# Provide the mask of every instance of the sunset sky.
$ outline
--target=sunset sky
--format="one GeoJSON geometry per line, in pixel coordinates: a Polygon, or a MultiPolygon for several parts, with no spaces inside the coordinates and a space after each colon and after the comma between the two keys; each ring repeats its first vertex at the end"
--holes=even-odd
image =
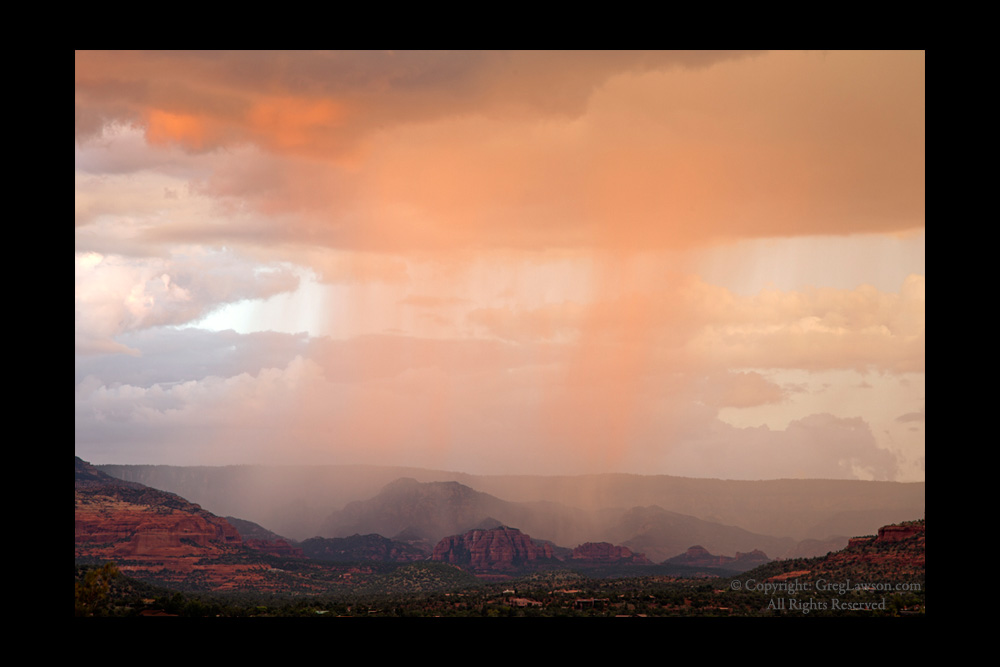
{"type": "Polygon", "coordinates": [[[923,481],[925,477],[925,56],[923,52],[76,52],[75,451],[90,462],[188,465],[354,463],[405,465],[482,474],[627,472],[738,479],[827,478],[923,481]]]}

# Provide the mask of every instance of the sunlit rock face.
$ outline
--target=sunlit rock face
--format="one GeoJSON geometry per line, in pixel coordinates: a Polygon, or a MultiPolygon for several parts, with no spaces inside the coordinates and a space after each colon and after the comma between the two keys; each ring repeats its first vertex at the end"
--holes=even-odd
{"type": "Polygon", "coordinates": [[[179,556],[201,554],[228,546],[239,546],[243,542],[238,532],[229,522],[174,494],[115,479],[98,471],[87,463],[77,459],[76,487],[75,538],[78,549],[101,551],[102,544],[108,556],[179,556]]]}
{"type": "Polygon", "coordinates": [[[75,550],[77,559],[95,559],[119,563],[120,569],[131,574],[158,572],[182,578],[199,571],[206,587],[226,587],[239,578],[243,567],[225,563],[227,558],[242,551],[243,542],[237,530],[227,521],[176,495],[142,485],[111,478],[77,457],[75,499],[75,550]]]}

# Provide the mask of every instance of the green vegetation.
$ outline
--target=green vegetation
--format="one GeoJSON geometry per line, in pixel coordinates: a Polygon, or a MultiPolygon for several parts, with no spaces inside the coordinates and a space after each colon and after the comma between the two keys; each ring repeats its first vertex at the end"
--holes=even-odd
{"type": "MultiPolygon", "coordinates": [[[[536,617],[692,616],[765,616],[788,615],[831,616],[889,616],[923,612],[924,590],[908,592],[810,591],[794,595],[756,590],[733,590],[732,579],[687,579],[663,576],[607,579],[593,579],[568,570],[538,573],[500,583],[486,583],[448,565],[427,562],[400,566],[391,572],[381,573],[362,584],[316,594],[268,594],[248,590],[210,593],[174,591],[133,580],[109,568],[78,568],[77,578],[85,591],[98,591],[81,605],[81,588],[78,583],[78,615],[134,616],[147,614],[198,617],[337,617],[349,616],[536,617]],[[878,602],[885,597],[885,607],[869,610],[841,609],[850,603],[878,602]],[[784,609],[776,609],[770,601],[785,598],[784,609]],[[802,611],[807,602],[813,607],[802,611]]],[[[741,583],[749,580],[741,574],[741,583]]]]}
{"type": "Polygon", "coordinates": [[[80,617],[103,616],[131,616],[149,605],[147,601],[159,599],[164,603],[177,593],[164,588],[128,577],[122,574],[114,563],[107,562],[102,565],[86,564],[77,564],[75,588],[76,597],[75,616],[80,617]]]}
{"type": "Polygon", "coordinates": [[[77,580],[75,584],[75,616],[90,616],[104,612],[107,605],[108,594],[110,590],[111,580],[119,576],[118,568],[112,563],[108,562],[104,566],[82,572],[82,578],[80,568],[77,568],[77,580]]]}

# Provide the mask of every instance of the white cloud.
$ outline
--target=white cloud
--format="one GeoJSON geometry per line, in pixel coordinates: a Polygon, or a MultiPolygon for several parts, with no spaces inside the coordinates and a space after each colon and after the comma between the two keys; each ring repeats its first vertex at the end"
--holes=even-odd
{"type": "Polygon", "coordinates": [[[259,299],[296,289],[299,279],[289,268],[279,267],[263,272],[227,252],[204,251],[198,255],[138,258],[92,253],[77,253],[76,271],[75,326],[79,353],[126,351],[113,339],[120,334],[162,325],[178,325],[194,321],[223,304],[248,299],[259,299]]]}

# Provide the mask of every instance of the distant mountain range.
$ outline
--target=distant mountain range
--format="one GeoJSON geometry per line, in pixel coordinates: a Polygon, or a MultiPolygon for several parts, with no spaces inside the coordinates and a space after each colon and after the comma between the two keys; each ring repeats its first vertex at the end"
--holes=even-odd
{"type": "Polygon", "coordinates": [[[445,537],[499,522],[509,526],[517,526],[530,533],[563,545],[572,543],[576,538],[575,532],[593,530],[592,517],[586,512],[554,503],[538,502],[513,503],[476,490],[457,482],[419,482],[411,478],[401,478],[387,485],[372,498],[353,502],[329,515],[320,528],[320,535],[343,536],[356,533],[376,533],[411,542],[434,545],[445,537]]]}
{"type": "Polygon", "coordinates": [[[849,536],[874,533],[880,526],[924,516],[925,484],[828,480],[735,481],[617,474],[564,477],[520,476],[482,476],[389,466],[247,466],[195,467],[106,465],[97,468],[116,477],[172,491],[220,514],[250,519],[279,534],[300,540],[310,537],[344,537],[377,533],[430,551],[439,538],[469,530],[488,517],[565,548],[586,542],[608,542],[625,545],[657,562],[672,557],[697,544],[723,556],[760,549],[772,557],[820,555],[846,545],[849,536]]]}
{"type": "MultiPolygon", "coordinates": [[[[123,571],[161,582],[212,590],[238,587],[276,591],[318,592],[380,577],[377,569],[359,567],[359,563],[401,563],[434,559],[486,576],[508,575],[530,569],[554,567],[626,567],[639,574],[642,568],[671,566],[691,573],[736,572],[769,560],[761,547],[803,549],[790,538],[775,538],[650,506],[589,512],[552,502],[509,502],[454,481],[421,483],[412,478],[396,479],[368,500],[353,502],[331,513],[323,524],[329,532],[351,534],[312,538],[299,544],[250,521],[234,517],[222,518],[177,495],[113,477],[76,458],[76,556],[78,562],[115,561],[123,571]],[[560,541],[568,535],[588,531],[631,538],[580,542],[560,541]],[[675,550],[661,566],[650,563],[675,550]],[[743,552],[728,556],[730,547],[743,552]],[[296,561],[300,566],[274,565],[296,561]]],[[[884,546],[920,539],[922,548],[923,521],[880,528],[878,536],[851,539],[850,550],[878,547],[891,561],[893,550],[884,546]]]]}
{"type": "Polygon", "coordinates": [[[544,539],[564,547],[590,542],[605,542],[625,545],[633,551],[643,553],[653,561],[660,561],[683,552],[692,544],[705,544],[709,548],[726,553],[761,549],[780,554],[795,547],[795,540],[754,534],[739,528],[719,524],[653,507],[588,512],[551,502],[509,502],[475,490],[457,482],[418,482],[410,477],[391,482],[371,499],[353,502],[329,516],[321,529],[322,534],[340,537],[355,534],[377,533],[418,546],[435,545],[445,537],[456,535],[497,522],[507,526],[516,526],[537,540],[544,539]]]}

